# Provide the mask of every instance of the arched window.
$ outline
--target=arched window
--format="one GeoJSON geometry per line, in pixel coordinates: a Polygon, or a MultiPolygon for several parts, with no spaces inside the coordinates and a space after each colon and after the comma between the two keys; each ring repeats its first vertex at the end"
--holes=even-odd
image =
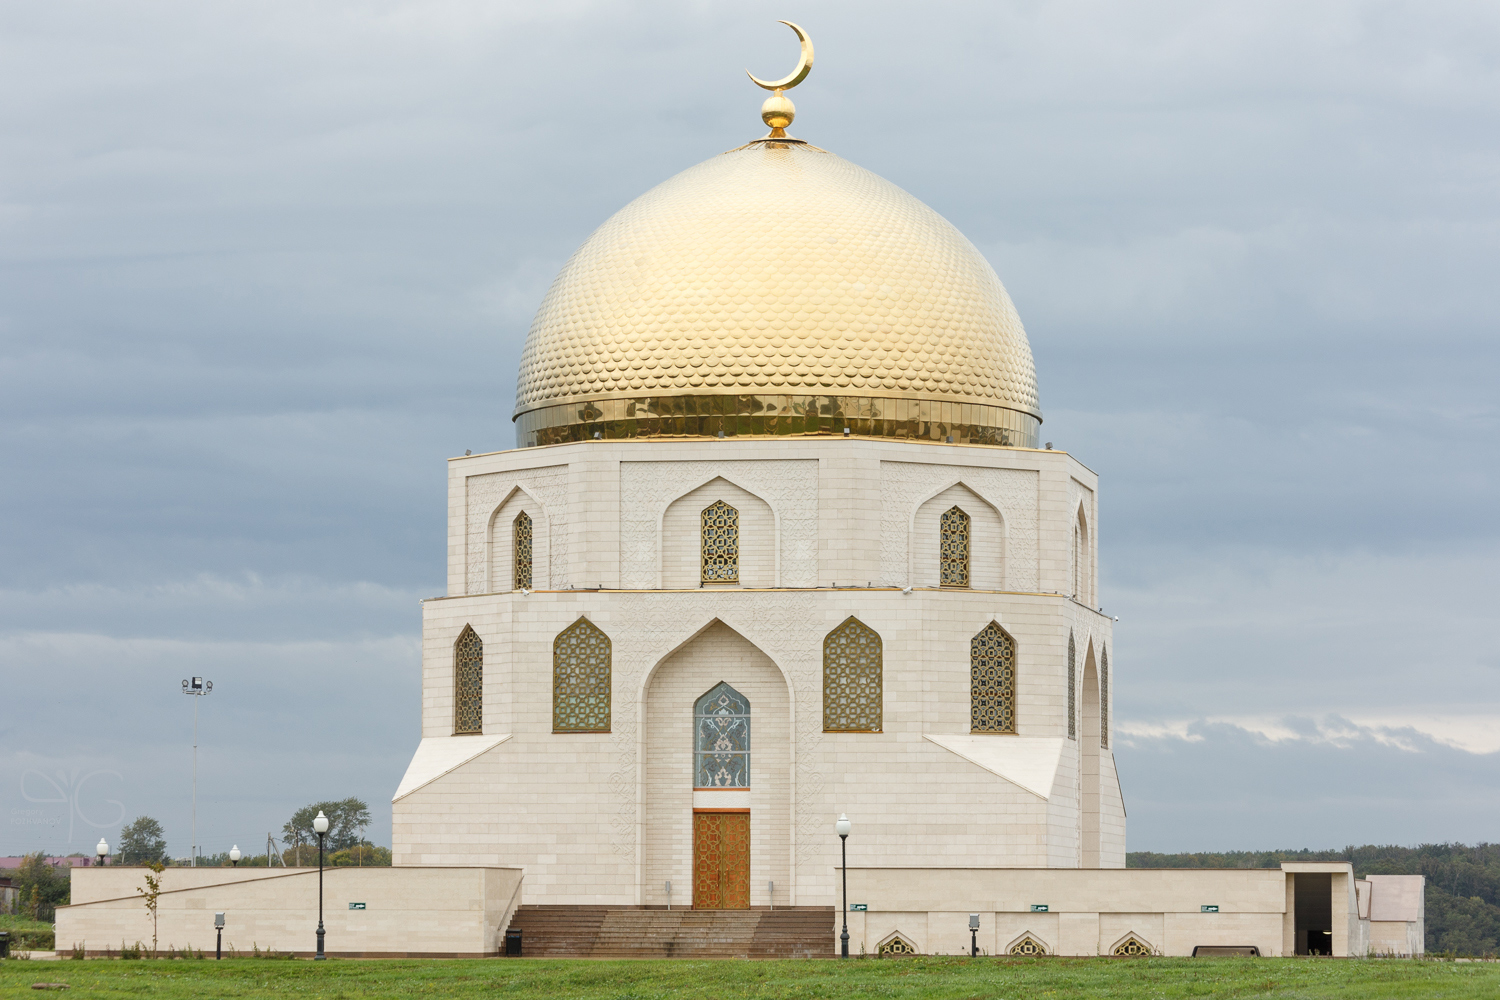
{"type": "Polygon", "coordinates": [[[513,565],[514,589],[531,589],[533,579],[533,527],[532,520],[526,512],[522,510],[514,520],[513,541],[514,554],[513,565]]]}
{"type": "Polygon", "coordinates": [[[1093,603],[1090,573],[1090,545],[1088,535],[1088,525],[1081,505],[1075,520],[1072,537],[1071,572],[1071,585],[1072,597],[1079,602],[1092,607],[1093,603]]]}
{"type": "Polygon", "coordinates": [[[1101,746],[1107,748],[1109,744],[1109,664],[1107,646],[1101,650],[1100,685],[1101,746]]]}
{"type": "Polygon", "coordinates": [[[1071,630],[1068,637],[1067,660],[1067,706],[1068,714],[1067,729],[1068,739],[1077,739],[1077,714],[1076,695],[1077,689],[1076,666],[1076,651],[1074,635],[1071,630]]]}
{"type": "Polygon", "coordinates": [[[558,635],[554,643],[554,732],[609,732],[611,725],[611,669],[612,647],[609,637],[585,618],[580,618],[558,635]]]}
{"type": "Polygon", "coordinates": [[[1016,733],[1015,696],[1015,640],[993,621],[971,639],[971,733],[1016,733]]]}
{"type": "Polygon", "coordinates": [[[942,515],[940,521],[940,582],[943,587],[969,587],[970,535],[971,520],[968,514],[955,505],[942,515]]]}
{"type": "Polygon", "coordinates": [[[706,583],[737,583],[739,579],[739,511],[720,499],[701,512],[701,582],[706,583]]]}
{"type": "Polygon", "coordinates": [[[470,625],[465,625],[455,645],[454,657],[455,701],[454,731],[456,735],[482,733],[483,644],[470,625]]]}
{"type": "Polygon", "coordinates": [[[698,700],[695,706],[695,788],[750,788],[750,707],[747,699],[722,681],[698,700]]]}
{"type": "Polygon", "coordinates": [[[852,616],[825,637],[823,661],[824,732],[880,732],[882,728],[882,641],[875,631],[852,616]]]}

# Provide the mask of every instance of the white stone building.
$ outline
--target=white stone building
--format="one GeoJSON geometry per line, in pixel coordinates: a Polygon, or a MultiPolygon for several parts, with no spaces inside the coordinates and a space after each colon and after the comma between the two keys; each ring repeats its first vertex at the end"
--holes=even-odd
{"type": "Polygon", "coordinates": [[[449,462],[449,594],[424,602],[423,741],[393,802],[396,864],[523,866],[525,904],[665,906],[669,881],[679,906],[831,905],[839,848],[831,823],[845,812],[859,825],[851,853],[863,866],[1122,868],[1126,818],[1109,742],[1110,621],[1096,606],[1098,477],[1067,453],[1039,448],[1035,378],[1025,333],[995,272],[954,227],[905,192],[826,151],[778,137],[720,155],[648,192],[601,227],[565,267],[541,307],[525,348],[517,396],[518,449],[449,462]],[[694,706],[713,690],[733,714],[707,718],[694,706]]]}

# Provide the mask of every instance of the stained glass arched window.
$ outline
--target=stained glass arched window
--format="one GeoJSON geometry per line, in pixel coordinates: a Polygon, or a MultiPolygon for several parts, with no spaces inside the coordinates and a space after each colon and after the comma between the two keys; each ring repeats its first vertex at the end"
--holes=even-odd
{"type": "Polygon", "coordinates": [[[455,716],[454,731],[456,735],[482,733],[483,644],[470,625],[465,625],[455,645],[455,716]]]}
{"type": "Polygon", "coordinates": [[[971,519],[961,508],[954,506],[940,516],[940,583],[946,587],[969,587],[970,533],[971,519]]]}
{"type": "Polygon", "coordinates": [[[1104,749],[1109,746],[1109,664],[1107,647],[1103,647],[1101,654],[1100,681],[1101,744],[1104,749]]]}
{"type": "Polygon", "coordinates": [[[554,645],[554,732],[609,732],[611,724],[611,670],[612,646],[608,635],[582,616],[557,636],[554,645]]]}
{"type": "Polygon", "coordinates": [[[695,706],[695,788],[750,788],[750,708],[748,700],[727,684],[721,682],[698,700],[695,706]]]}
{"type": "Polygon", "coordinates": [[[1076,651],[1074,635],[1071,630],[1068,637],[1067,662],[1067,702],[1068,718],[1067,727],[1068,739],[1077,739],[1077,717],[1076,694],[1077,689],[1076,668],[1076,651]]]}
{"type": "Polygon", "coordinates": [[[1016,648],[1014,639],[993,621],[971,639],[971,733],[1016,733],[1015,691],[1016,685],[1016,648]]]}
{"type": "Polygon", "coordinates": [[[701,582],[706,583],[735,583],[739,581],[739,511],[721,500],[704,509],[701,514],[701,582]]]}
{"type": "Polygon", "coordinates": [[[882,730],[882,641],[875,631],[852,616],[825,637],[823,662],[824,732],[878,732],[882,730]]]}
{"type": "Polygon", "coordinates": [[[514,589],[531,589],[533,580],[533,521],[526,512],[522,510],[515,519],[513,528],[514,568],[514,589]]]}

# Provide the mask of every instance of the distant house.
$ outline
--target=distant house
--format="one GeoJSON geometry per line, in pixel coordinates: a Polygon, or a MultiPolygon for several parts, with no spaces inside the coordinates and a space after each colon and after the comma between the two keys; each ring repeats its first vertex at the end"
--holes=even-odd
{"type": "MultiPolygon", "coordinates": [[[[70,856],[50,856],[43,858],[47,863],[55,867],[86,867],[97,866],[96,858],[78,855],[70,856]]],[[[0,870],[11,870],[18,869],[25,860],[27,856],[0,857],[0,870]]]]}

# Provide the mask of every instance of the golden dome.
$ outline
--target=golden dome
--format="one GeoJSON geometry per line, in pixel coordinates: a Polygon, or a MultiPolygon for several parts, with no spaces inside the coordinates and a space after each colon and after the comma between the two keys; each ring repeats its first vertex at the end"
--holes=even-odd
{"type": "Polygon", "coordinates": [[[1040,421],[1034,366],[1025,332],[1009,296],[985,258],[954,226],[907,192],[842,158],[793,139],[760,140],[692,167],[637,198],[602,225],[568,261],[546,295],[529,332],[520,363],[515,418],[520,446],[602,437],[833,433],[964,441],[1035,447],[1040,421]]]}

